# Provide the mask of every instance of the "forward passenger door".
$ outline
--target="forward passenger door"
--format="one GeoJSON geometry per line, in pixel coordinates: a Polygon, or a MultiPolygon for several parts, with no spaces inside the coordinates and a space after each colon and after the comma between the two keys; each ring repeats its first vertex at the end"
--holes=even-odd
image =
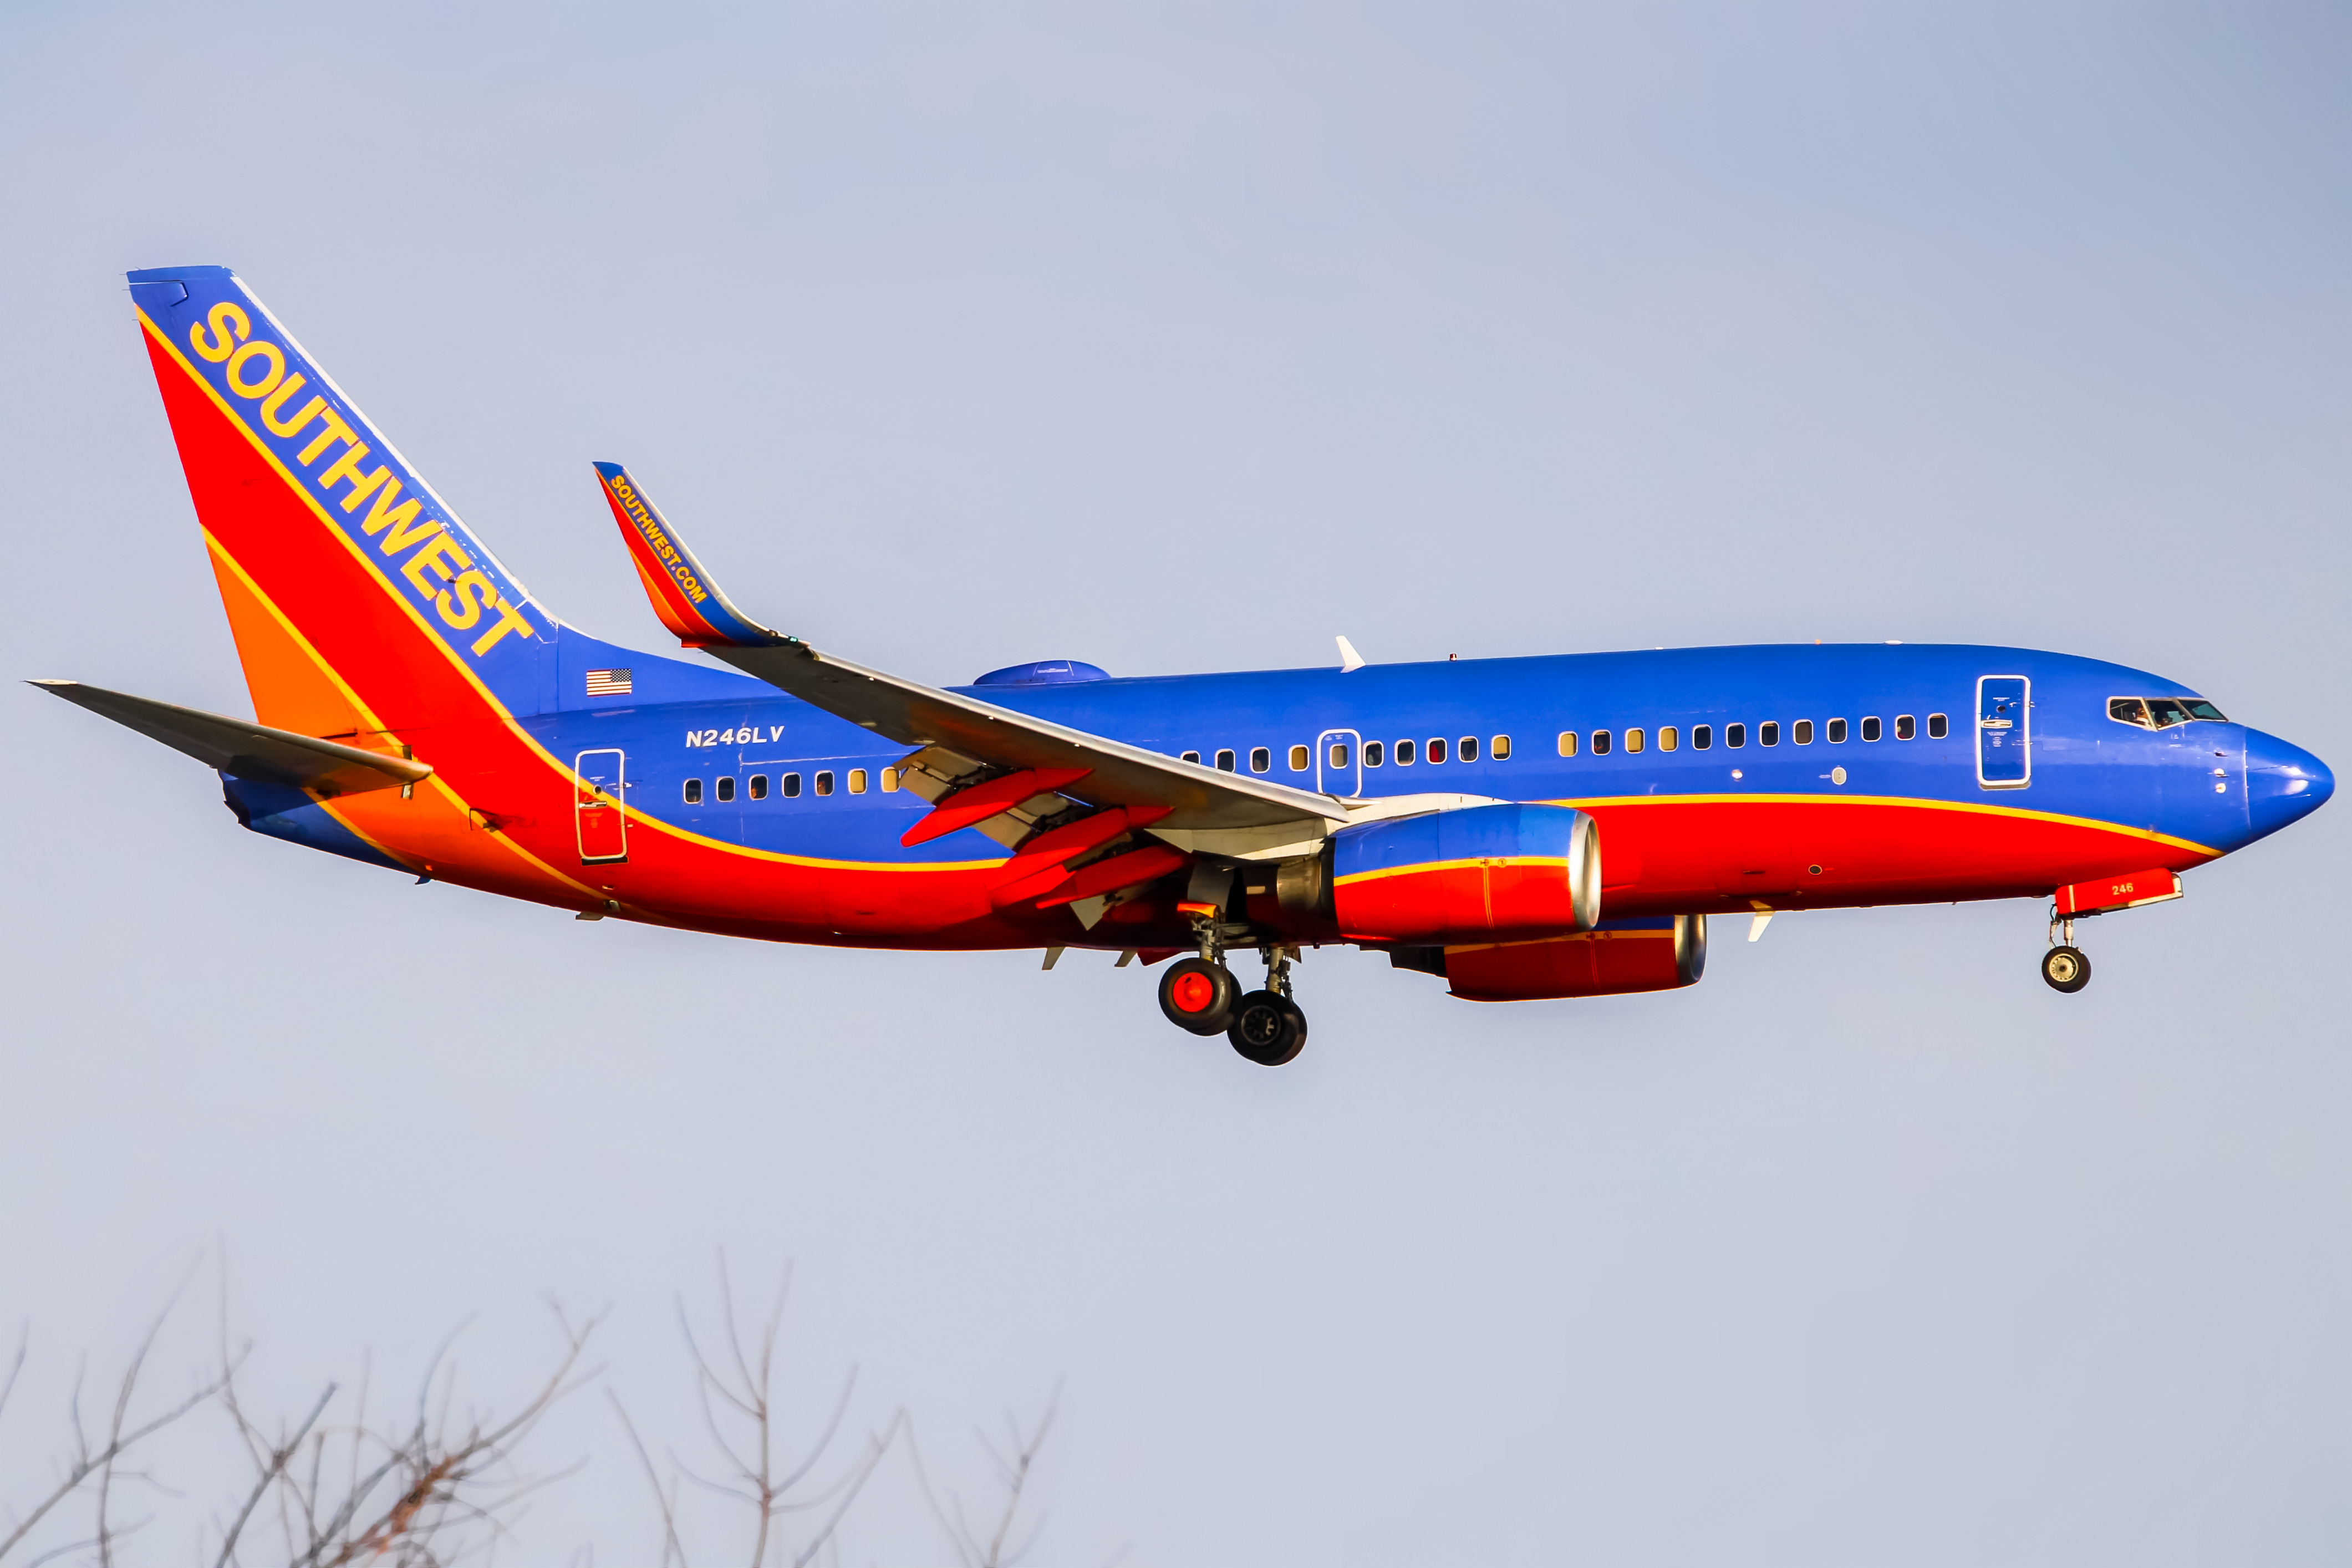
{"type": "Polygon", "coordinates": [[[1977,689],[1977,772],[1980,786],[1987,789],[2022,788],[2031,783],[2030,679],[2018,674],[1980,677],[1977,689]]]}

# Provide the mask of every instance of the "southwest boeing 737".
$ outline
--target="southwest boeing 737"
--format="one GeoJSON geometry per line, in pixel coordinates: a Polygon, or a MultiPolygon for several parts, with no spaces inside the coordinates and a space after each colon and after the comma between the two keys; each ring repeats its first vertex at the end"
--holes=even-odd
{"type": "Polygon", "coordinates": [[[1093,948],[1167,966],[1158,994],[1167,1017],[1267,1066],[1292,1060],[1307,1036],[1290,971],[1304,946],[1353,942],[1475,1001],[1563,998],[1671,989],[1701,978],[1710,916],[1857,906],[2032,897],[2051,905],[2042,978],[2068,994],[2088,982],[2075,919],[2180,897],[2182,874],[2280,830],[2328,799],[2333,774],[2306,751],[2238,723],[2180,682],[2087,658],[1979,646],[1760,646],[1370,666],[1343,642],[1340,668],[1123,679],[1070,659],[993,670],[963,688],[932,688],[846,661],[739,611],[627,471],[598,462],[595,477],[658,618],[727,668],[628,651],[568,626],[529,594],[228,268],[192,266],[131,272],[131,291],[259,722],[248,722],[60,680],[40,685],[217,769],[228,806],[246,828],[373,865],[604,918],[783,942],[933,950],[1093,948]],[[1226,960],[1246,949],[1263,957],[1265,982],[1245,994],[1226,960]]]}

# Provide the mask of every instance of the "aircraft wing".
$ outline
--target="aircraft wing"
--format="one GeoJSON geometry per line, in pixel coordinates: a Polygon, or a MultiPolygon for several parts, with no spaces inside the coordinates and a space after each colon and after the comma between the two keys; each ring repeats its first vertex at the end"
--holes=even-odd
{"type": "Polygon", "coordinates": [[[598,463],[595,469],[659,618],[688,647],[696,647],[803,701],[913,749],[908,785],[938,805],[950,794],[1002,779],[1017,790],[1015,775],[1034,774],[1038,794],[1055,793],[1094,805],[1156,812],[1153,833],[1255,830],[1267,837],[1317,838],[1351,819],[1348,807],[1334,797],[1188,763],[955,692],[926,686],[838,658],[749,619],[728,600],[678,536],[620,465],[598,463]]]}
{"type": "Polygon", "coordinates": [[[29,683],[167,745],[218,771],[244,778],[306,788],[327,796],[413,784],[433,773],[427,764],[184,707],[116,692],[69,680],[46,679],[29,683]]]}

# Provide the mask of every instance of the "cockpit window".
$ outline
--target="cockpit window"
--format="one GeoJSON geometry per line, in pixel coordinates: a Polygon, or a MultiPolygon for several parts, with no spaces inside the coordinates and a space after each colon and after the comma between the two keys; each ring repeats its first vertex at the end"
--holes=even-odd
{"type": "Polygon", "coordinates": [[[2228,722],[2217,706],[2202,699],[2165,697],[2137,698],[2122,697],[2108,700],[2107,710],[2110,720],[2153,730],[2161,730],[2191,721],[2228,722]]]}

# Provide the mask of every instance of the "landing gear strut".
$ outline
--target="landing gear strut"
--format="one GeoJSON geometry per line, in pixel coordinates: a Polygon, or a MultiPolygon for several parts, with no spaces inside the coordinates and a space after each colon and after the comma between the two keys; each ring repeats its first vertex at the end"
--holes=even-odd
{"type": "Polygon", "coordinates": [[[2080,992],[2088,984],[2091,974],[2091,963],[2086,954],[2074,945],[2074,921],[2070,918],[2060,918],[2053,911],[2050,931],[2050,946],[2043,955],[2041,965],[2042,977],[2053,989],[2069,994],[2080,992]]]}

